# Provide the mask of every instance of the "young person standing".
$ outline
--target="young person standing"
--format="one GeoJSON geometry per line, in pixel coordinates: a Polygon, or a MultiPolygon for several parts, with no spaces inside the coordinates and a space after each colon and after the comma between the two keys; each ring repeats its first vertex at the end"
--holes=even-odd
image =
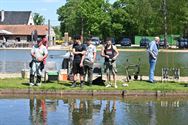
{"type": "Polygon", "coordinates": [[[85,77],[85,79],[87,74],[88,78],[89,79],[87,79],[90,86],[92,85],[93,75],[93,65],[95,61],[96,57],[96,47],[91,43],[91,39],[88,39],[87,42],[86,53],[85,58],[83,64],[84,62],[84,67],[85,77]]]}
{"type": "Polygon", "coordinates": [[[86,50],[85,46],[81,43],[81,37],[80,35],[76,35],[74,38],[75,42],[73,46],[73,53],[74,57],[73,62],[73,78],[74,76],[73,80],[72,87],[76,87],[77,74],[81,75],[80,76],[80,86],[81,88],[84,84],[84,78],[83,80],[84,72],[83,61],[85,57],[86,50]]]}

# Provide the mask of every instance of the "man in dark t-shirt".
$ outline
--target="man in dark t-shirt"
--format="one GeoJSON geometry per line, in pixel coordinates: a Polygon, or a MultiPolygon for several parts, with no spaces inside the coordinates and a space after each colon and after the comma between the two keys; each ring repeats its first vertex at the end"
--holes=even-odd
{"type": "Polygon", "coordinates": [[[82,87],[84,83],[83,79],[84,71],[83,66],[83,62],[85,55],[86,51],[86,47],[82,44],[80,40],[81,40],[81,37],[80,36],[76,36],[74,37],[75,41],[75,44],[73,46],[73,52],[74,56],[73,63],[73,71],[72,69],[74,77],[74,78],[73,82],[72,87],[76,87],[76,78],[77,80],[76,76],[79,72],[80,76],[80,87],[82,87]]]}

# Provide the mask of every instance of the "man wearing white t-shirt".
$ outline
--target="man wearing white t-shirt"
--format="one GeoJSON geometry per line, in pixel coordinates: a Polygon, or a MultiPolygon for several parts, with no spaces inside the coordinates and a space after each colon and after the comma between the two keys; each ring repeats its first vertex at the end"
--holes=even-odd
{"type": "Polygon", "coordinates": [[[92,85],[93,73],[93,65],[95,61],[96,57],[96,48],[93,44],[92,46],[91,39],[88,39],[87,42],[86,53],[85,58],[83,63],[84,63],[85,78],[87,73],[88,77],[88,79],[87,79],[90,86],[92,85]]]}
{"type": "Polygon", "coordinates": [[[46,58],[48,54],[48,52],[45,46],[43,45],[42,40],[43,39],[39,38],[37,40],[37,44],[33,46],[33,48],[31,50],[32,62],[30,64],[30,86],[33,86],[34,84],[34,78],[35,74],[37,77],[36,81],[36,85],[39,86],[41,85],[41,74],[44,67],[44,63],[43,62],[46,58]]]}

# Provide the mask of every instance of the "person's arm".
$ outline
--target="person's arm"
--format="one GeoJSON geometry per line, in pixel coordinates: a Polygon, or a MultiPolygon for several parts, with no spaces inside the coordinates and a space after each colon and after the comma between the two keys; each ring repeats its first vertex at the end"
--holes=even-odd
{"type": "Polygon", "coordinates": [[[119,56],[119,52],[116,46],[112,45],[114,46],[112,46],[115,51],[116,54],[113,58],[115,61],[118,56],[119,56]]]}
{"type": "Polygon", "coordinates": [[[83,52],[80,64],[80,67],[83,67],[83,60],[85,59],[85,55],[86,51],[84,50],[83,49],[82,54],[83,52]]]}
{"type": "Polygon", "coordinates": [[[85,54],[83,51],[79,52],[76,51],[73,45],[72,51],[74,55],[83,54],[81,55],[85,54]]]}
{"type": "Polygon", "coordinates": [[[37,58],[35,57],[34,46],[31,50],[31,54],[32,58],[37,58]]]}
{"type": "Polygon", "coordinates": [[[91,63],[94,63],[96,59],[96,47],[94,46],[93,58],[93,62],[91,63]]]}
{"type": "Polygon", "coordinates": [[[43,51],[44,52],[44,56],[41,57],[36,60],[41,61],[43,61],[46,57],[47,59],[48,53],[48,49],[47,51],[46,46],[43,51]]]}

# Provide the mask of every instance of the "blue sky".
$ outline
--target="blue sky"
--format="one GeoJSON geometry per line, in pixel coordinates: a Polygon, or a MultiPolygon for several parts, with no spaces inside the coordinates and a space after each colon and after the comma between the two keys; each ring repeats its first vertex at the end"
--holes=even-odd
{"type": "MultiPolygon", "coordinates": [[[[66,3],[66,0],[0,0],[0,10],[11,11],[30,11],[39,13],[44,16],[46,20],[45,22],[47,25],[47,20],[50,19],[53,26],[58,25],[59,25],[58,19],[58,15],[56,14],[56,10],[60,7],[66,3]]],[[[111,3],[117,0],[110,0],[111,3]]]]}

